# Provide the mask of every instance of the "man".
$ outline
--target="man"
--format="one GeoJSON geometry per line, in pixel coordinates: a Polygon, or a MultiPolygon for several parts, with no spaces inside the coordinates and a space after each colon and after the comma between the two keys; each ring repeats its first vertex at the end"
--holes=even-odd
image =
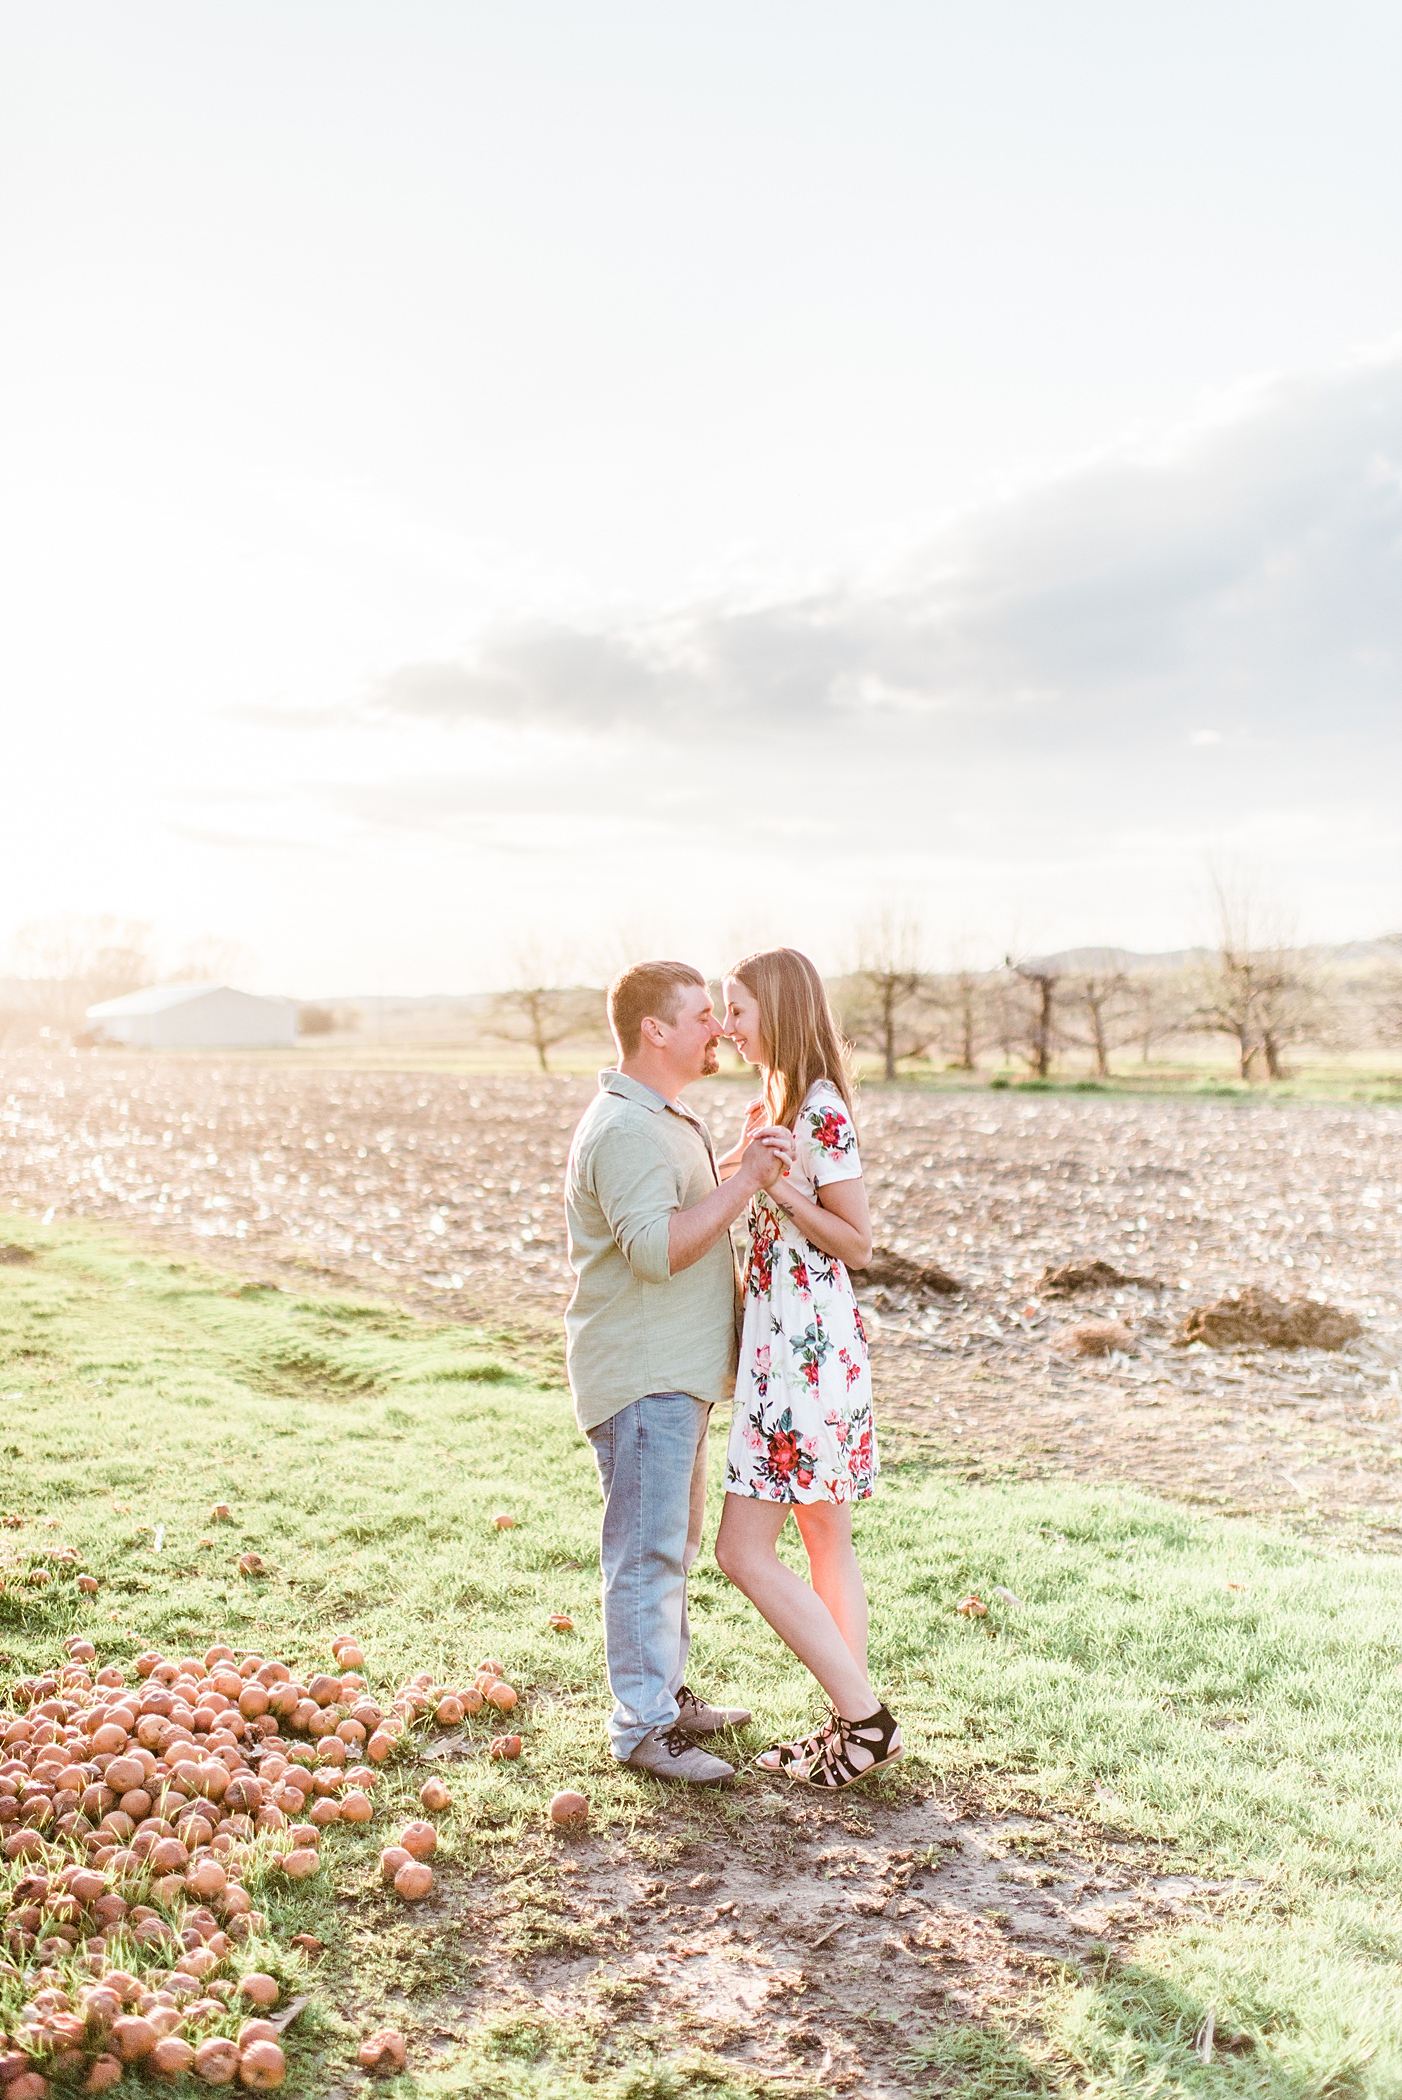
{"type": "Polygon", "coordinates": [[[689,964],[650,961],[625,969],[609,988],[608,1012],[619,1064],[600,1074],[600,1091],[576,1129],[566,1172],[565,1199],[575,1290],[566,1317],[568,1374],[579,1424],[593,1446],[605,1500],[601,1553],[606,1666],[615,1703],[609,1726],[611,1748],[620,1761],[665,1778],[710,1785],[733,1777],[733,1766],[700,1748],[695,1738],[748,1722],[748,1710],[710,1707],[683,1682],[690,1641],[685,1578],[698,1552],[704,1520],[707,1425],[712,1404],[732,1394],[736,1359],[736,1276],[728,1229],[759,1188],[771,1186],[782,1171],[785,1133],[756,1134],[733,1174],[722,1184],[707,1128],[678,1098],[685,1086],[717,1070],[718,1024],[704,977],[689,964]]]}

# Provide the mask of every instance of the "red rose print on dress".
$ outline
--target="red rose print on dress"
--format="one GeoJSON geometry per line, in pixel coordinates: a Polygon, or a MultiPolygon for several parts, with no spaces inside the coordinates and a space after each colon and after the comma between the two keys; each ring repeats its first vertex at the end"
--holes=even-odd
{"type": "MultiPolygon", "coordinates": [[[[814,1501],[847,1502],[870,1494],[878,1463],[872,1422],[869,1351],[846,1266],[810,1242],[789,1215],[761,1194],[750,1207],[736,1414],[727,1455],[726,1486],[733,1492],[780,1502],[814,1501]]],[[[860,1173],[854,1126],[834,1085],[822,1080],[810,1089],[794,1127],[799,1143],[792,1184],[798,1193],[812,1195],[826,1172],[860,1173]]]]}
{"type": "MultiPolygon", "coordinates": [[[[816,1470],[816,1454],[806,1439],[795,1428],[791,1412],[787,1407],[771,1427],[764,1429],[762,1411],[749,1416],[744,1441],[755,1454],[748,1471],[751,1477],[763,1483],[762,1489],[749,1488],[775,1500],[792,1500],[812,1488],[816,1470]]],[[[738,1484],[743,1476],[732,1455],[727,1471],[727,1484],[738,1484]]]]}
{"type": "Polygon", "coordinates": [[[842,1111],[828,1109],[824,1111],[810,1111],[807,1116],[814,1143],[835,1159],[844,1157],[854,1148],[855,1138],[850,1122],[842,1111]]]}
{"type": "Polygon", "coordinates": [[[781,1237],[779,1219],[768,1205],[755,1205],[752,1215],[751,1242],[746,1270],[745,1285],[747,1297],[768,1299],[772,1294],[775,1251],[781,1237]]]}

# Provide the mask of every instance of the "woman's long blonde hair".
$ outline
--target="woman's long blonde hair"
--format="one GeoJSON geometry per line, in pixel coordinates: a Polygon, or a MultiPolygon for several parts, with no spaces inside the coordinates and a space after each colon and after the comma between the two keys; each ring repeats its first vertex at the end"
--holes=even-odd
{"type": "Polygon", "coordinates": [[[853,1091],[847,1046],[839,1030],[820,975],[810,959],[793,948],[780,948],[756,952],[734,965],[725,975],[741,982],[757,1000],[760,1026],[770,1061],[765,1073],[765,1101],[772,1123],[792,1128],[809,1090],[816,1081],[827,1078],[839,1092],[849,1112],[853,1114],[853,1091]]]}

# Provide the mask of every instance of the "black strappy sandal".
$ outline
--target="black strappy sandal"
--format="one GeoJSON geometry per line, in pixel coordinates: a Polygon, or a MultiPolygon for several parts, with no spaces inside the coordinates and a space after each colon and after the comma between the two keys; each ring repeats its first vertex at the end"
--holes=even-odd
{"type": "Polygon", "coordinates": [[[795,1779],[821,1789],[838,1790],[864,1781],[904,1755],[898,1722],[883,1704],[870,1716],[860,1721],[848,1721],[835,1714],[823,1735],[823,1744],[815,1758],[801,1768],[788,1768],[795,1779]],[[871,1762],[859,1765],[852,1760],[853,1749],[870,1753],[871,1762]]]}
{"type": "Polygon", "coordinates": [[[782,1774],[795,1776],[797,1767],[806,1766],[821,1753],[838,1720],[834,1710],[818,1729],[806,1739],[775,1743],[754,1760],[754,1768],[772,1776],[782,1774]],[[777,1754],[777,1763],[769,1764],[764,1760],[777,1754]]]}

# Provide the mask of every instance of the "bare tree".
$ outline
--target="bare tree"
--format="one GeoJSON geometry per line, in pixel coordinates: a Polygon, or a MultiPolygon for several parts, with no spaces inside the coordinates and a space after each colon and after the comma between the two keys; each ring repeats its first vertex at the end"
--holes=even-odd
{"type": "Polygon", "coordinates": [[[1282,948],[1269,955],[1260,979],[1259,1021],[1261,1049],[1270,1081],[1286,1077],[1282,1053],[1293,1044],[1318,1039],[1328,1031],[1321,984],[1307,950],[1282,948]]]}
{"type": "Polygon", "coordinates": [[[149,985],[156,973],[152,957],[152,928],[146,923],[101,916],[92,918],[64,917],[28,924],[15,936],[15,957],[25,1008],[34,1026],[52,1028],[68,1035],[82,1032],[87,1007],[149,985]]]}
{"type": "Polygon", "coordinates": [[[362,1024],[362,1014],[359,1008],[352,1006],[330,1006],[321,1002],[305,1002],[299,1005],[297,1013],[297,1031],[299,1036],[311,1037],[358,1033],[362,1024]]]}
{"type": "Polygon", "coordinates": [[[1320,1045],[1336,1051],[1375,1050],[1402,1041],[1402,936],[1395,935],[1364,943],[1352,943],[1314,957],[1322,1005],[1317,1035],[1320,1045]]]}
{"type": "Polygon", "coordinates": [[[916,919],[888,911],[859,933],[856,964],[838,990],[843,1026],[855,1045],[875,1051],[881,1057],[885,1079],[894,1081],[900,1061],[924,1054],[939,1032],[939,1014],[930,999],[930,984],[922,963],[922,936],[916,919]]]}
{"type": "Polygon", "coordinates": [[[1323,1017],[1319,981],[1307,951],[1291,940],[1278,909],[1263,906],[1248,883],[1230,882],[1215,872],[1211,880],[1217,932],[1215,953],[1199,975],[1198,996],[1193,1017],[1196,1024],[1230,1036],[1235,1044],[1239,1077],[1278,1079],[1284,1076],[1282,1053],[1289,1045],[1319,1033],[1323,1017]]]}
{"type": "Polygon", "coordinates": [[[1378,1039],[1386,1045],[1402,1044],[1402,936],[1393,936],[1388,944],[1399,950],[1398,960],[1388,960],[1377,975],[1371,988],[1370,1006],[1373,1031],[1378,1039]]]}
{"type": "Polygon", "coordinates": [[[1066,1041],[1091,1051],[1096,1075],[1103,1079],[1111,1077],[1110,1056],[1113,1049],[1136,1036],[1138,1015],[1133,1004],[1129,976],[1121,957],[1114,949],[1083,953],[1078,959],[1079,966],[1067,974],[1061,997],[1060,1033],[1066,1041]]]}
{"type": "Polygon", "coordinates": [[[1026,995],[1014,1011],[1020,1010],[1021,1027],[1010,1047],[1028,1064],[1035,1077],[1045,1079],[1049,1075],[1058,1039],[1057,1008],[1058,988],[1065,972],[1056,958],[1014,960],[1010,955],[1006,960],[1006,967],[1026,988],[1026,995]]]}
{"type": "Polygon", "coordinates": [[[494,995],[485,1032],[496,1039],[532,1048],[542,1073],[549,1073],[549,1053],[566,1041],[607,1032],[603,991],[560,982],[564,971],[553,967],[535,950],[525,950],[518,956],[514,983],[494,995]]]}
{"type": "Polygon", "coordinates": [[[977,1067],[979,1054],[989,1041],[997,1040],[997,1017],[992,1009],[989,974],[960,966],[938,975],[930,981],[928,997],[938,1020],[940,1040],[949,1069],[972,1073],[977,1067]]]}
{"type": "Polygon", "coordinates": [[[1229,950],[1204,971],[1192,1019],[1195,1026],[1229,1036],[1235,1042],[1238,1074],[1243,1079],[1250,1077],[1260,1054],[1259,1032],[1256,1023],[1257,993],[1251,959],[1229,950]]]}
{"type": "Polygon", "coordinates": [[[1025,986],[1006,967],[990,976],[986,992],[990,1029],[990,1040],[997,1045],[1002,1066],[1006,1067],[1013,1063],[1024,1030],[1025,1010],[1025,986]]]}
{"type": "Polygon", "coordinates": [[[1155,1047],[1190,1027],[1195,1000],[1189,974],[1182,967],[1149,963],[1129,971],[1126,996],[1133,1017],[1124,1039],[1138,1045],[1141,1065],[1149,1065],[1155,1047]]]}

